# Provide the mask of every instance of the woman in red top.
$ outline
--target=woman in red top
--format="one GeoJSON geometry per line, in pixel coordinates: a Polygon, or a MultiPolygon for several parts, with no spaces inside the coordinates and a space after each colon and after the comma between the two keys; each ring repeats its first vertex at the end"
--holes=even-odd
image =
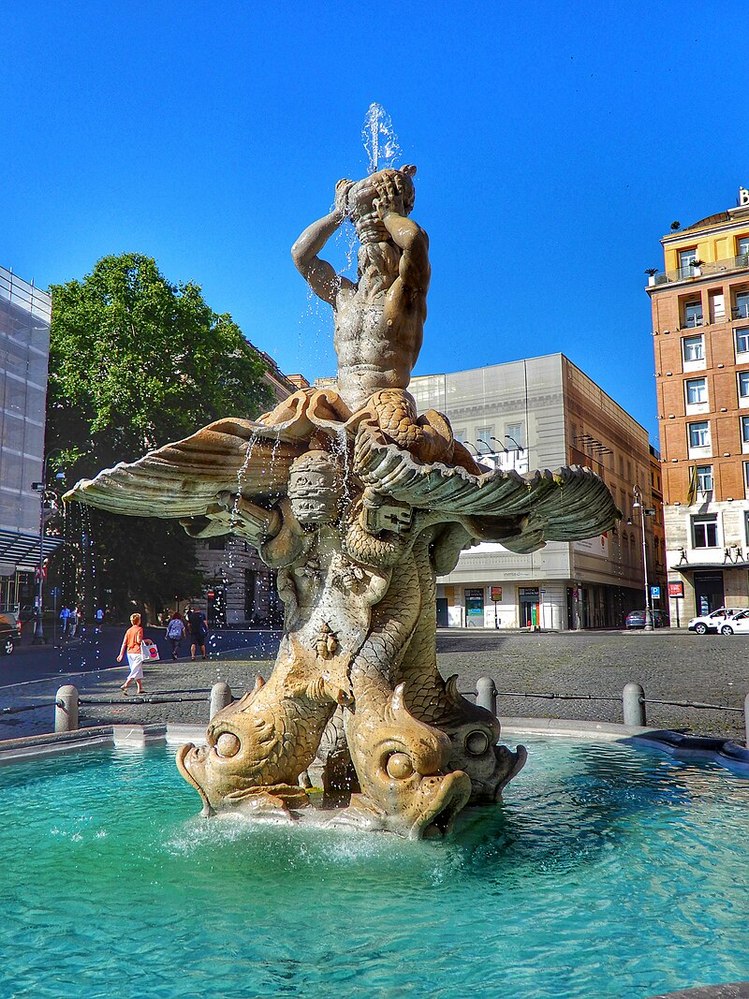
{"type": "Polygon", "coordinates": [[[129,675],[121,688],[125,694],[132,679],[136,682],[137,693],[143,693],[142,681],[144,676],[143,669],[143,658],[141,646],[144,634],[141,624],[141,615],[135,612],[130,618],[131,626],[125,633],[120,653],[116,660],[121,663],[126,653],[130,669],[129,675]]]}

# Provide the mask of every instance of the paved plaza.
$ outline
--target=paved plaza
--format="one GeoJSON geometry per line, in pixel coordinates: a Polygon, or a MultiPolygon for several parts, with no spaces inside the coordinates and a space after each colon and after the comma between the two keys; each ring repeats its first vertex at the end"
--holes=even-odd
{"type": "MultiPolygon", "coordinates": [[[[498,712],[501,717],[544,717],[622,722],[621,692],[627,682],[639,682],[646,692],[648,725],[696,734],[731,738],[744,743],[743,703],[749,688],[749,641],[741,637],[698,636],[682,632],[658,631],[650,634],[611,632],[540,634],[458,630],[438,633],[439,665],[443,675],[458,674],[461,692],[473,691],[479,676],[492,676],[499,692],[498,712]],[[700,702],[734,709],[729,711],[656,703],[652,701],[700,702]],[[584,695],[578,700],[513,694],[584,695]]],[[[146,667],[146,702],[118,691],[127,670],[106,665],[112,657],[101,655],[101,668],[78,673],[73,659],[51,649],[45,654],[62,665],[45,679],[0,685],[0,738],[7,739],[50,731],[53,726],[53,697],[60,684],[74,683],[81,692],[81,725],[175,721],[208,723],[208,693],[212,684],[224,679],[237,697],[252,685],[257,672],[267,677],[272,664],[266,659],[249,660],[247,650],[227,651],[205,661],[166,660],[146,667]],[[37,709],[19,712],[13,709],[34,705],[37,709]]],[[[18,649],[16,667],[23,661],[24,649],[18,649]]]]}

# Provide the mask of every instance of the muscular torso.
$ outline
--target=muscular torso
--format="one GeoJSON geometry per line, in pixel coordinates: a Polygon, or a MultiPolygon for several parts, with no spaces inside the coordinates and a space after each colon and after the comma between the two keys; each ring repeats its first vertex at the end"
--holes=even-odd
{"type": "Polygon", "coordinates": [[[407,387],[422,344],[425,313],[424,299],[405,304],[397,286],[376,295],[369,302],[362,288],[342,290],[336,299],[334,344],[338,359],[338,389],[345,402],[353,412],[365,405],[370,396],[378,390],[407,387]]]}

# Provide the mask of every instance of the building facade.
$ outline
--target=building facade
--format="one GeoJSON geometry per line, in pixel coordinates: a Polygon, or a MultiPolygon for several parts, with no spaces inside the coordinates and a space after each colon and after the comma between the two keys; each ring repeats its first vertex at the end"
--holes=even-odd
{"type": "MultiPolygon", "coordinates": [[[[50,296],[0,266],[0,608],[11,611],[24,604],[34,604],[34,573],[39,564],[40,526],[40,493],[32,490],[32,482],[39,482],[42,475],[51,311],[50,296]]],[[[51,550],[55,542],[45,540],[45,555],[51,550]]]]}
{"type": "Polygon", "coordinates": [[[737,205],[682,229],[677,225],[663,237],[664,271],[650,273],[647,291],[651,300],[668,560],[668,574],[672,624],[684,624],[690,617],[726,605],[749,606],[749,371],[749,191],[741,188],[737,205]]]}
{"type": "Polygon", "coordinates": [[[409,388],[422,412],[433,407],[449,417],[455,436],[480,455],[482,462],[495,467],[523,472],[572,464],[589,466],[603,478],[623,514],[623,521],[603,536],[575,543],[551,542],[530,556],[512,553],[499,544],[482,543],[462,553],[457,568],[438,585],[438,622],[445,627],[535,627],[561,630],[621,626],[628,611],[645,607],[644,554],[648,570],[648,588],[656,586],[653,607],[664,607],[665,555],[660,497],[660,463],[649,445],[647,432],[597,385],[561,353],[465,371],[413,378],[409,388]]]}

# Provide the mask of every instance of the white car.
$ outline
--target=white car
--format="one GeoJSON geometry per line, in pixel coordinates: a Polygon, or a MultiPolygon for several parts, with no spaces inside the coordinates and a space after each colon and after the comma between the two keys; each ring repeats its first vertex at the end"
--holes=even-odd
{"type": "Polygon", "coordinates": [[[730,618],[725,620],[719,628],[719,633],[723,635],[744,634],[749,634],[749,610],[744,610],[730,618]]]}
{"type": "Polygon", "coordinates": [[[706,615],[699,616],[690,620],[688,624],[688,630],[703,635],[709,632],[719,633],[726,621],[732,619],[736,615],[748,608],[730,607],[722,607],[706,615]]]}

